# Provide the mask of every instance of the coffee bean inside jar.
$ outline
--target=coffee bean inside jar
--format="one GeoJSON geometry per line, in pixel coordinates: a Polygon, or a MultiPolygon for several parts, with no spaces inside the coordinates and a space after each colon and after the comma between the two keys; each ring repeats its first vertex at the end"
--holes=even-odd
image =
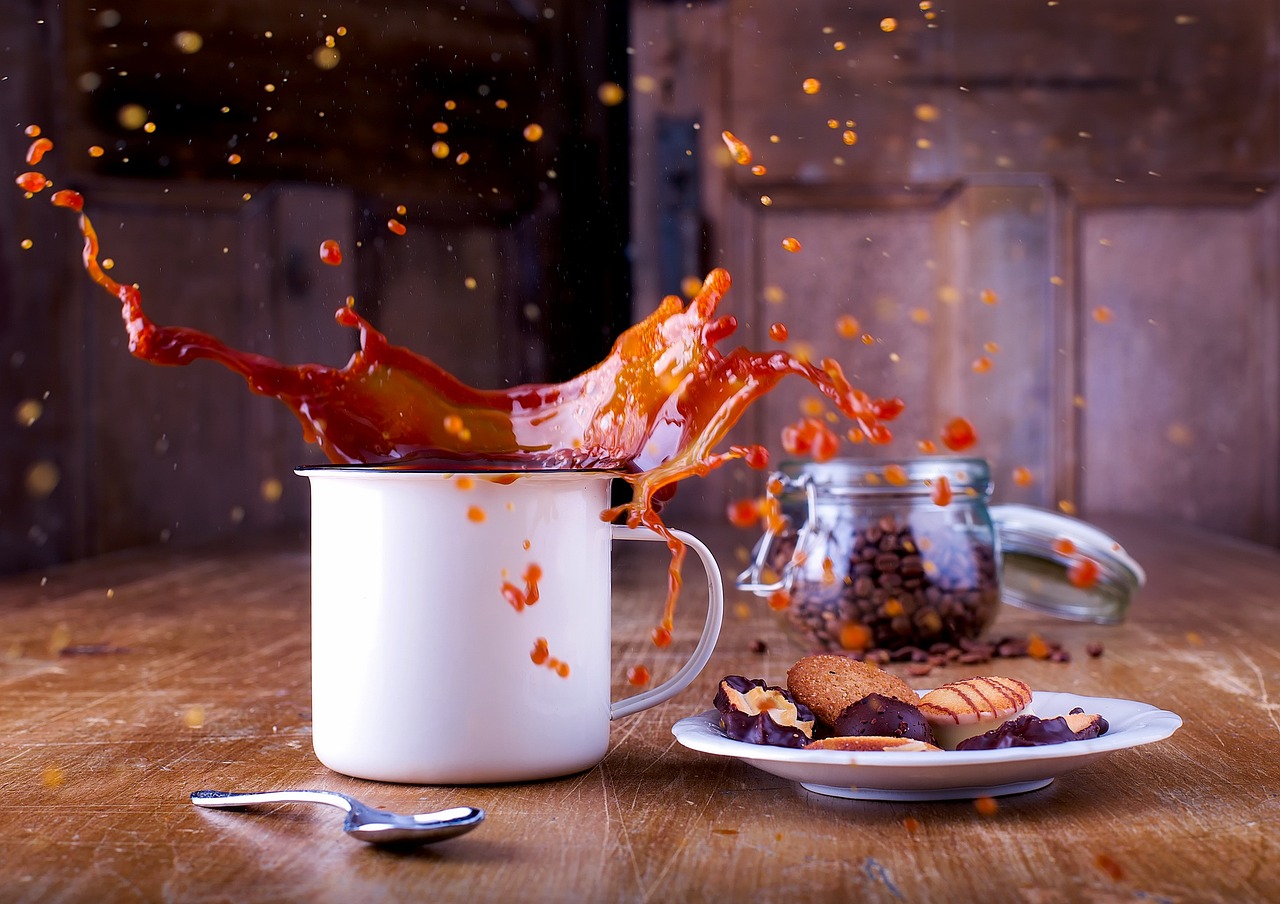
{"type": "Polygon", "coordinates": [[[891,651],[975,639],[989,626],[1000,604],[1000,567],[996,533],[985,505],[990,491],[989,467],[981,459],[923,459],[895,465],[886,480],[884,464],[844,461],[786,466],[770,483],[783,488],[779,498],[785,526],[761,539],[753,566],[738,579],[741,589],[769,591],[789,624],[807,644],[831,650],[860,651],[875,648],[891,651]],[[950,493],[934,492],[944,479],[950,493]]]}

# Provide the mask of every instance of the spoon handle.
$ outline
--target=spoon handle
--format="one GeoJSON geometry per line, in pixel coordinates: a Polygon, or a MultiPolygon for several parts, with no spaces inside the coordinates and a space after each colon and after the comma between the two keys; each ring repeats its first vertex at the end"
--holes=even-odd
{"type": "Polygon", "coordinates": [[[306,789],[288,789],[279,791],[261,792],[228,792],[216,790],[199,790],[191,794],[191,803],[208,808],[220,808],[239,807],[258,804],[282,802],[309,802],[329,805],[351,812],[353,808],[354,801],[346,795],[333,791],[306,789]]]}

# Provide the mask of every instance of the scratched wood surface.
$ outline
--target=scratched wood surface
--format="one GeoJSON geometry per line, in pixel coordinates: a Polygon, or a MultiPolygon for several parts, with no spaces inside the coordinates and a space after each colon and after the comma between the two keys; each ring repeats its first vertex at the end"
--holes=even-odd
{"type": "MultiPolygon", "coordinates": [[[[716,678],[729,672],[780,680],[803,649],[789,640],[762,607],[731,591],[724,633],[711,664],[691,689],[667,704],[616,724],[605,762],[582,775],[542,783],[458,789],[377,784],[331,774],[312,757],[309,734],[307,552],[286,546],[176,554],[159,551],[102,559],[0,582],[0,620],[6,637],[0,667],[0,897],[8,901],[371,901],[396,899],[570,901],[1014,900],[1019,901],[1260,901],[1280,898],[1280,758],[1275,757],[1280,686],[1280,554],[1245,543],[1124,520],[1107,524],[1147,568],[1151,578],[1124,627],[1110,628],[1059,622],[1013,610],[1002,613],[995,632],[1039,632],[1074,654],[1069,664],[1015,660],[995,664],[1038,688],[1141,699],[1182,714],[1186,725],[1170,740],[1111,755],[1036,792],[999,799],[995,813],[982,816],[971,802],[881,803],[828,800],[739,763],[684,750],[669,734],[675,720],[708,708],[716,678]],[[240,813],[196,810],[186,796],[200,787],[251,789],[326,785],[396,810],[432,809],[463,802],[486,808],[490,819],[471,835],[410,855],[378,851],[342,836],[337,810],[285,805],[240,813]],[[1093,640],[1106,646],[1098,659],[1084,655],[1093,640]]],[[[615,612],[615,691],[626,693],[626,666],[643,660],[661,674],[689,649],[702,606],[693,574],[673,651],[658,655],[642,640],[657,611],[662,562],[628,544],[619,549],[615,612]]],[[[725,575],[735,574],[745,534],[714,537],[725,575]]],[[[956,668],[911,681],[921,687],[970,674],[956,668]]]]}

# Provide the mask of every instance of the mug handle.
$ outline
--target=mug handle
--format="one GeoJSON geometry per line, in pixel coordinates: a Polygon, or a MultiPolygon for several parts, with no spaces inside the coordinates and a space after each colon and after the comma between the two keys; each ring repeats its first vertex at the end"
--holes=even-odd
{"type": "MultiPolygon", "coordinates": [[[[704,543],[689,533],[671,529],[672,534],[698,554],[707,577],[708,597],[707,613],[701,636],[691,658],[668,680],[651,689],[610,704],[610,720],[616,719],[642,711],[665,701],[686,688],[706,665],[712,653],[723,622],[723,587],[719,569],[711,552],[704,543]]],[[[646,528],[630,528],[623,525],[613,525],[613,539],[644,540],[666,542],[662,536],[646,528]]]]}

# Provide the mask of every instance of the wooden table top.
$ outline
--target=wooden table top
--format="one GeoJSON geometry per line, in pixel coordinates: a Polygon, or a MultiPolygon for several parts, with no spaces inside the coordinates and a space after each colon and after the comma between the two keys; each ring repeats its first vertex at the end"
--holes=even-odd
{"type": "MultiPolygon", "coordinates": [[[[732,591],[718,651],[695,685],[665,705],[614,724],[608,758],[589,772],[543,783],[455,788],[377,784],[330,773],[311,754],[309,719],[308,554],[295,546],[188,554],[149,550],[0,581],[5,651],[0,661],[0,835],[0,896],[9,901],[566,900],[601,901],[806,900],[1231,901],[1280,899],[1280,552],[1185,530],[1128,521],[1103,521],[1147,569],[1150,581],[1122,627],[1086,626],[1006,608],[994,633],[1039,633],[1071,652],[1071,663],[1010,659],[977,669],[1021,678],[1036,688],[1142,700],[1181,714],[1186,725],[1169,740],[1114,753],[1028,794],[1001,797],[985,812],[970,801],[906,803],[848,801],[819,796],[739,762],[686,750],[670,734],[674,721],[709,708],[717,678],[733,672],[779,682],[804,649],[786,636],[764,604],[732,591]],[[377,850],[343,836],[338,810],[282,804],[243,812],[197,810],[187,800],[195,788],[262,789],[302,786],[344,790],[378,806],[412,812],[464,803],[486,808],[488,821],[467,836],[409,854],[377,850]],[[1106,647],[1096,659],[1084,651],[1095,641],[1106,647]]],[[[692,576],[672,649],[659,653],[644,639],[660,607],[661,559],[645,559],[650,543],[619,546],[615,614],[615,690],[626,694],[626,667],[645,661],[659,678],[689,650],[702,616],[692,576]]],[[[747,535],[725,535],[713,542],[730,582],[747,535]]],[[[950,666],[909,682],[923,687],[974,674],[973,667],[950,666]]]]}

